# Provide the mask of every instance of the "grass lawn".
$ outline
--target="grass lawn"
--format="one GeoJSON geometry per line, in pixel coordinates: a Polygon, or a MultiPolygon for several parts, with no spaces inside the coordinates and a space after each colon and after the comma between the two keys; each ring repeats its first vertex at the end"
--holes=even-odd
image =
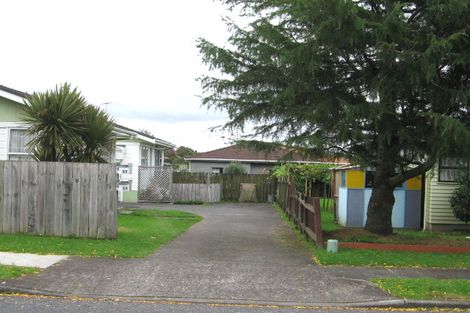
{"type": "Polygon", "coordinates": [[[29,274],[38,273],[38,269],[29,267],[22,267],[14,266],[0,265],[0,280],[12,279],[23,275],[29,274]]]}
{"type": "Polygon", "coordinates": [[[397,297],[416,300],[457,300],[470,301],[470,280],[460,279],[442,279],[420,278],[381,278],[372,280],[376,285],[392,295],[397,297]]]}
{"type": "Polygon", "coordinates": [[[56,254],[90,256],[104,256],[125,258],[144,257],[149,255],[161,246],[173,239],[196,223],[203,219],[199,216],[191,213],[176,211],[140,210],[126,209],[123,213],[118,215],[118,238],[115,240],[103,240],[72,238],[44,237],[21,234],[9,235],[0,235],[0,251],[21,252],[44,254],[56,254]]]}
{"type": "Polygon", "coordinates": [[[358,266],[371,266],[394,267],[443,268],[470,268],[470,254],[455,254],[433,253],[419,253],[404,251],[383,251],[373,250],[340,248],[339,253],[329,253],[324,249],[315,249],[313,252],[318,263],[322,265],[335,265],[358,266]]]}
{"type": "MultiPolygon", "coordinates": [[[[362,250],[354,249],[340,248],[339,252],[334,254],[326,252],[326,249],[317,249],[314,242],[310,238],[307,242],[317,263],[324,265],[364,266],[399,267],[445,268],[470,268],[470,254],[454,254],[432,253],[420,253],[395,251],[362,250]]],[[[324,241],[331,237],[328,235],[345,229],[348,229],[334,223],[334,218],[332,213],[326,209],[322,202],[322,226],[325,236],[324,241]]],[[[275,206],[278,210],[283,218],[292,228],[301,240],[306,240],[289,220],[280,207],[276,204],[275,206]]],[[[402,231],[410,237],[418,237],[422,236],[422,232],[416,231],[402,231]]],[[[462,235],[456,235],[460,239],[462,235]]]]}

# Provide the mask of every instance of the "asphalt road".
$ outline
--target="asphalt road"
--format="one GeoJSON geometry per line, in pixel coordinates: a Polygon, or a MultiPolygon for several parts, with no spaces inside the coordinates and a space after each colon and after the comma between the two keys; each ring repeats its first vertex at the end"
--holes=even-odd
{"type": "MultiPolygon", "coordinates": [[[[0,313],[61,313],[65,312],[88,313],[102,313],[106,312],[119,313],[123,312],[156,313],[264,313],[324,313],[348,313],[371,312],[371,313],[390,312],[386,309],[358,309],[324,308],[313,309],[299,308],[251,307],[247,306],[224,306],[204,304],[187,304],[147,302],[131,301],[132,302],[109,301],[102,301],[79,299],[45,298],[25,296],[0,296],[0,313]]],[[[401,310],[393,309],[394,313],[415,311],[424,312],[465,312],[462,310],[425,310],[415,309],[401,310]]]]}

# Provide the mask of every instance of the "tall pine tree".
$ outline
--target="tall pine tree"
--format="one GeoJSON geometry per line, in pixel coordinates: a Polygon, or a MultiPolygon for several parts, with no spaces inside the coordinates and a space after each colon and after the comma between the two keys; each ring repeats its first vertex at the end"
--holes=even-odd
{"type": "Polygon", "coordinates": [[[375,233],[392,234],[391,216],[394,203],[393,189],[404,181],[429,170],[441,156],[453,153],[465,154],[470,146],[469,134],[470,58],[470,0],[425,0],[404,2],[381,0],[224,0],[227,5],[241,10],[253,20],[248,27],[241,28],[229,21],[231,33],[228,48],[217,46],[201,38],[198,44],[203,60],[216,74],[201,78],[204,104],[226,110],[230,118],[226,128],[241,128],[249,121],[257,124],[254,134],[270,136],[281,141],[314,149],[318,152],[342,153],[358,163],[376,170],[372,194],[368,207],[366,229],[375,233]]]}

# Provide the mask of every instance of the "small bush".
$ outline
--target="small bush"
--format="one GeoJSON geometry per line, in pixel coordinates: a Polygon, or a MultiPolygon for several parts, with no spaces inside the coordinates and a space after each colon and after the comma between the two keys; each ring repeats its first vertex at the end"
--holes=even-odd
{"type": "Polygon", "coordinates": [[[455,217],[462,221],[466,223],[470,222],[470,178],[465,178],[460,181],[460,185],[453,193],[450,198],[450,203],[454,213],[455,217]]]}
{"type": "Polygon", "coordinates": [[[204,204],[204,202],[200,200],[190,200],[184,201],[180,200],[182,201],[174,201],[173,203],[176,205],[200,205],[204,204]]]}
{"type": "Polygon", "coordinates": [[[240,163],[236,162],[233,162],[223,171],[227,174],[238,174],[238,175],[242,174],[246,174],[246,170],[244,166],[240,163]]]}

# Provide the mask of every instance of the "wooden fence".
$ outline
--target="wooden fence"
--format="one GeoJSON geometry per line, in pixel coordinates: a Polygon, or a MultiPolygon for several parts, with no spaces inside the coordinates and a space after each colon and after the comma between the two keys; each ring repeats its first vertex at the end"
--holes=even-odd
{"type": "Polygon", "coordinates": [[[228,174],[224,174],[221,176],[222,192],[221,198],[225,201],[238,201],[240,197],[240,183],[251,183],[256,185],[256,197],[257,202],[264,202],[268,201],[268,195],[274,195],[275,191],[275,179],[269,175],[257,174],[246,174],[242,175],[228,174]]]}
{"type": "Polygon", "coordinates": [[[27,233],[31,234],[66,237],[70,236],[92,238],[117,238],[117,211],[116,170],[114,165],[106,164],[14,161],[0,161],[0,233],[27,233]]]}
{"type": "Polygon", "coordinates": [[[323,240],[321,222],[321,215],[320,198],[316,197],[308,197],[304,198],[302,194],[296,191],[295,182],[280,181],[278,184],[277,199],[279,204],[284,210],[288,216],[296,225],[299,230],[316,242],[317,247],[323,247],[323,240]]]}
{"type": "Polygon", "coordinates": [[[238,201],[240,196],[240,183],[251,183],[256,184],[256,196],[258,202],[266,202],[268,199],[268,195],[274,195],[276,186],[276,180],[268,175],[260,175],[246,174],[242,175],[228,174],[198,173],[191,173],[173,172],[173,201],[195,201],[197,200],[207,202],[232,201],[238,201]]]}

